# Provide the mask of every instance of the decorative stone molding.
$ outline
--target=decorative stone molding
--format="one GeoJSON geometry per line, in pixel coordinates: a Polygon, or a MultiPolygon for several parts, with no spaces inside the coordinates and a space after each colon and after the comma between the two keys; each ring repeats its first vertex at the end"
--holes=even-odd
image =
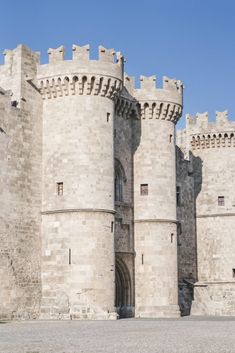
{"type": "Polygon", "coordinates": [[[121,116],[127,119],[128,119],[134,115],[136,118],[138,115],[138,111],[137,102],[128,99],[120,95],[121,96],[117,97],[116,103],[115,105],[115,109],[118,116],[121,116]]]}
{"type": "Polygon", "coordinates": [[[42,216],[43,215],[47,215],[59,213],[81,213],[85,212],[92,213],[92,212],[99,213],[109,213],[114,214],[117,212],[114,210],[109,209],[105,209],[87,208],[82,208],[76,209],[78,208],[73,208],[71,209],[61,209],[53,210],[41,211],[42,216]]]}
{"type": "Polygon", "coordinates": [[[140,101],[140,114],[142,119],[160,119],[170,121],[174,123],[178,121],[181,116],[182,112],[182,106],[178,104],[172,103],[174,102],[153,101],[140,101]]]}
{"type": "Polygon", "coordinates": [[[235,147],[235,140],[234,135],[235,137],[235,132],[234,132],[228,131],[230,132],[216,132],[204,134],[195,134],[191,136],[191,140],[190,142],[192,150],[201,149],[231,147],[235,147]]]}
{"type": "Polygon", "coordinates": [[[122,87],[121,81],[112,77],[106,76],[79,74],[74,75],[64,76],[42,79],[39,83],[39,88],[43,99],[52,99],[65,96],[74,95],[92,95],[104,97],[108,98],[113,100],[122,87]]]}

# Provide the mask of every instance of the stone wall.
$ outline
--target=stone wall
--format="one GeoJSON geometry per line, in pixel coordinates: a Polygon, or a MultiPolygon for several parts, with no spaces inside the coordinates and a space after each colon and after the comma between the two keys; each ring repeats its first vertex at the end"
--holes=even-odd
{"type": "MultiPolygon", "coordinates": [[[[134,238],[133,215],[133,208],[134,204],[133,195],[133,125],[136,118],[134,111],[134,104],[133,99],[125,88],[116,104],[114,127],[114,144],[115,166],[115,179],[121,177],[121,185],[119,185],[122,190],[122,195],[116,195],[115,206],[115,242],[116,264],[116,272],[121,272],[120,277],[126,278],[127,283],[118,283],[116,279],[116,287],[123,287],[115,289],[120,291],[121,302],[117,304],[117,297],[116,302],[120,316],[134,316],[134,238]]],[[[119,182],[117,179],[115,183],[119,182]]]]}
{"type": "MultiPolygon", "coordinates": [[[[205,315],[228,315],[232,313],[234,309],[235,287],[235,264],[233,258],[234,250],[233,231],[235,224],[234,201],[233,191],[235,180],[234,178],[235,174],[234,167],[235,163],[234,150],[235,145],[234,138],[235,124],[227,120],[227,112],[217,112],[216,117],[216,122],[209,122],[207,113],[199,114],[195,117],[187,116],[186,131],[179,134],[179,141],[184,147],[186,152],[190,157],[192,165],[194,184],[194,201],[196,221],[196,232],[197,276],[191,279],[196,280],[194,286],[194,298],[191,313],[205,315]]],[[[190,259],[190,252],[186,251],[183,255],[186,259],[190,259]]],[[[194,241],[194,231],[190,235],[192,244],[194,241]]],[[[188,268],[186,263],[182,264],[183,268],[188,268]]],[[[193,210],[193,201],[190,209],[193,210]]]]}
{"type": "Polygon", "coordinates": [[[13,51],[7,51],[5,58],[5,64],[0,67],[0,85],[11,92],[2,91],[0,95],[1,105],[0,127],[4,131],[0,132],[0,149],[1,169],[0,176],[1,210],[0,219],[1,229],[0,233],[1,241],[1,254],[0,267],[1,277],[0,300],[0,318],[22,318],[26,319],[38,317],[40,305],[41,292],[40,285],[40,217],[41,195],[41,112],[41,99],[38,92],[27,80],[26,75],[32,78],[36,73],[37,56],[24,46],[19,46],[13,51]]]}

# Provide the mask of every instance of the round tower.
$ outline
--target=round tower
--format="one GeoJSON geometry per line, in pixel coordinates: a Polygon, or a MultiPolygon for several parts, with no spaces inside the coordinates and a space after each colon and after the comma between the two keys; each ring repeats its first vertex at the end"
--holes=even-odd
{"type": "Polygon", "coordinates": [[[181,116],[182,108],[182,92],[183,88],[181,82],[163,77],[163,89],[157,89],[155,84],[156,78],[152,77],[141,77],[141,87],[135,91],[134,95],[140,105],[140,111],[141,121],[137,147],[134,157],[134,211],[135,233],[135,249],[136,253],[135,270],[136,317],[174,317],[179,315],[178,303],[177,274],[177,244],[176,231],[177,227],[176,214],[176,187],[175,152],[175,124],[181,116]]]}
{"type": "Polygon", "coordinates": [[[117,318],[114,308],[115,288],[114,229],[114,166],[113,131],[114,99],[122,87],[123,67],[123,60],[119,52],[114,63],[114,51],[99,47],[99,60],[89,60],[89,46],[80,47],[73,45],[73,59],[64,61],[64,48],[49,49],[49,64],[41,65],[38,70],[38,82],[44,102],[43,107],[43,188],[42,211],[42,295],[41,318],[102,319],[117,318]]]}
{"type": "Polygon", "coordinates": [[[216,122],[208,122],[208,113],[199,114],[195,117],[187,116],[186,125],[186,134],[188,142],[188,147],[191,152],[195,189],[196,221],[197,243],[197,252],[198,280],[194,286],[194,300],[192,306],[191,313],[198,315],[235,315],[235,260],[234,256],[235,250],[234,234],[235,224],[235,197],[234,193],[235,181],[235,122],[228,121],[227,112],[216,112],[216,122]]]}

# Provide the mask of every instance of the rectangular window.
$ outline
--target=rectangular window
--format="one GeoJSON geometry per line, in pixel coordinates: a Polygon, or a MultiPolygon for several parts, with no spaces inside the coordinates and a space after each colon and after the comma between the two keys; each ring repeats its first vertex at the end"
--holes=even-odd
{"type": "Polygon", "coordinates": [[[224,196],[218,196],[218,206],[224,206],[225,205],[224,196]]]}
{"type": "Polygon", "coordinates": [[[143,195],[148,195],[148,184],[141,184],[140,187],[140,194],[143,195]]]}
{"type": "Polygon", "coordinates": [[[235,277],[235,269],[232,269],[232,273],[234,279],[235,277]]]}
{"type": "Polygon", "coordinates": [[[58,182],[57,185],[57,194],[58,196],[62,196],[63,194],[63,182],[58,182]]]}
{"type": "Polygon", "coordinates": [[[107,122],[109,122],[110,118],[110,113],[107,113],[107,122]]]}
{"type": "Polygon", "coordinates": [[[170,142],[172,142],[173,138],[173,136],[174,135],[170,134],[169,139],[170,142]]]}
{"type": "Polygon", "coordinates": [[[176,189],[176,200],[177,206],[180,206],[181,202],[181,191],[180,186],[177,186],[176,189]]]}

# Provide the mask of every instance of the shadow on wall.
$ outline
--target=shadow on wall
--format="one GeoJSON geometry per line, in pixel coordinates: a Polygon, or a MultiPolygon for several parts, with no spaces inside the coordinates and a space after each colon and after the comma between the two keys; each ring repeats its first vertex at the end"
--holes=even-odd
{"type": "Polygon", "coordinates": [[[194,284],[198,279],[197,256],[197,242],[196,213],[196,200],[201,190],[202,180],[202,161],[200,157],[196,157],[190,151],[188,157],[186,160],[185,155],[179,147],[176,147],[177,163],[177,182],[181,187],[181,201],[179,205],[177,203],[177,213],[178,225],[179,225],[177,233],[178,239],[178,282],[179,293],[178,291],[180,311],[182,316],[190,315],[192,303],[194,299],[194,284]]]}

